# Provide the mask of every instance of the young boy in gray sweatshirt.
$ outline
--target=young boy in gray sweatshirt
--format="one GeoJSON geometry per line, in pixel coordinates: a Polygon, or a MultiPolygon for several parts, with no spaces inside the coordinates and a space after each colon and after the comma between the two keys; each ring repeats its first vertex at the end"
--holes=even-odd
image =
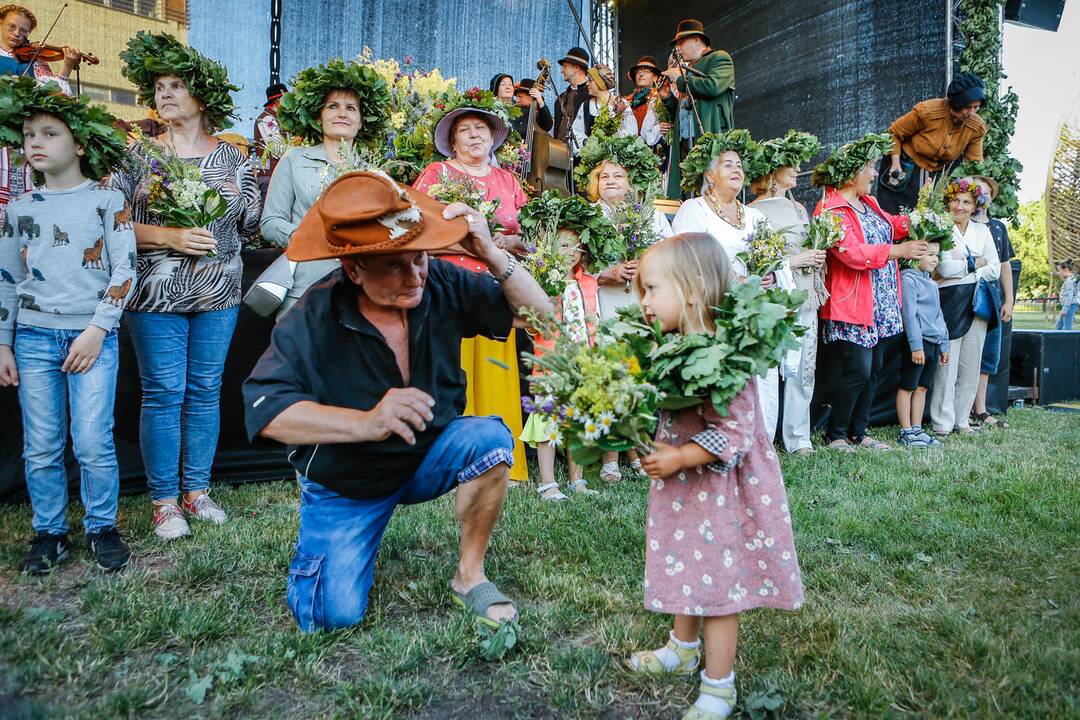
{"type": "Polygon", "coordinates": [[[47,574],[68,557],[67,480],[64,457],[69,425],[75,455],[81,467],[81,491],[85,512],[83,524],[98,566],[106,572],[124,567],[130,554],[115,527],[119,485],[119,475],[113,437],[113,417],[118,360],[117,327],[134,278],[135,235],[123,194],[98,182],[123,155],[124,136],[111,128],[111,116],[81,100],[56,94],[55,85],[40,87],[28,78],[2,79],[0,93],[10,93],[23,112],[0,116],[0,142],[8,142],[18,126],[26,157],[39,178],[39,186],[9,203],[0,234],[0,386],[17,386],[23,421],[25,477],[32,504],[35,535],[21,568],[25,574],[47,574]]]}
{"type": "Polygon", "coordinates": [[[938,288],[931,275],[938,265],[940,243],[929,243],[925,255],[919,260],[917,268],[904,268],[901,273],[902,314],[904,329],[909,351],[902,354],[899,390],[896,397],[896,406],[900,426],[899,445],[921,448],[943,445],[940,441],[924,431],[921,425],[923,419],[927,392],[932,386],[938,364],[945,365],[949,362],[949,336],[941,308],[938,288]]]}

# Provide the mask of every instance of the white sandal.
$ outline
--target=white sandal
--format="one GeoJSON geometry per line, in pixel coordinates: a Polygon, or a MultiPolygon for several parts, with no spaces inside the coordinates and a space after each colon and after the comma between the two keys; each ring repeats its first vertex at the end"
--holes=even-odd
{"type": "Polygon", "coordinates": [[[621,480],[621,472],[617,461],[605,463],[601,466],[600,473],[602,479],[609,483],[615,483],[621,480]]]}
{"type": "Polygon", "coordinates": [[[559,484],[556,482],[551,482],[537,486],[537,491],[542,500],[552,502],[566,500],[570,498],[559,490],[559,484]],[[555,488],[556,492],[550,495],[546,495],[543,493],[555,488]]]}
{"type": "Polygon", "coordinates": [[[648,479],[648,474],[644,470],[640,459],[635,459],[631,461],[630,466],[631,470],[636,474],[638,478],[643,479],[648,479]]]}
{"type": "Polygon", "coordinates": [[[600,495],[600,492],[594,489],[588,488],[584,479],[580,479],[572,481],[571,485],[574,489],[574,492],[588,496],[600,495]]]}

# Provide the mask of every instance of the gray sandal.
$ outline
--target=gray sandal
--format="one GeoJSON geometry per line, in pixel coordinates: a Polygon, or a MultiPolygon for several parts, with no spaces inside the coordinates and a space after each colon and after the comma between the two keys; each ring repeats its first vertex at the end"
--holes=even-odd
{"type": "Polygon", "coordinates": [[[456,604],[474,614],[478,621],[494,629],[498,629],[501,623],[486,616],[486,610],[492,605],[505,603],[513,605],[515,610],[514,617],[501,622],[515,622],[518,618],[515,602],[498,590],[494,583],[488,581],[484,581],[475,586],[466,593],[460,593],[450,587],[452,599],[456,604]]]}

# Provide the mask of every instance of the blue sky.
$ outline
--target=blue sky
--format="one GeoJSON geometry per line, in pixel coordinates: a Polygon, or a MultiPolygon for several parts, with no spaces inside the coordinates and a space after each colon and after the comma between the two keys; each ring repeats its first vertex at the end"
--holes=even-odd
{"type": "Polygon", "coordinates": [[[1004,83],[1013,87],[1020,99],[1016,130],[1011,146],[1012,154],[1025,165],[1021,176],[1020,201],[1036,200],[1044,193],[1049,165],[1056,142],[1059,124],[1067,111],[1080,112],[1080,0],[1068,0],[1066,4],[1058,31],[1035,30],[1011,24],[1005,24],[1003,59],[1005,72],[1008,76],[1004,83]]]}

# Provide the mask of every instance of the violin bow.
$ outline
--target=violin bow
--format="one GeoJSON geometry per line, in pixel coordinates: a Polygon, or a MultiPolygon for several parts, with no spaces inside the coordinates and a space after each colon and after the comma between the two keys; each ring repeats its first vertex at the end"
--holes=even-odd
{"type": "Polygon", "coordinates": [[[21,75],[25,76],[33,68],[44,48],[45,44],[63,12],[68,6],[69,2],[64,2],[42,40],[38,43],[39,47],[31,58],[26,68],[21,75]]]}

